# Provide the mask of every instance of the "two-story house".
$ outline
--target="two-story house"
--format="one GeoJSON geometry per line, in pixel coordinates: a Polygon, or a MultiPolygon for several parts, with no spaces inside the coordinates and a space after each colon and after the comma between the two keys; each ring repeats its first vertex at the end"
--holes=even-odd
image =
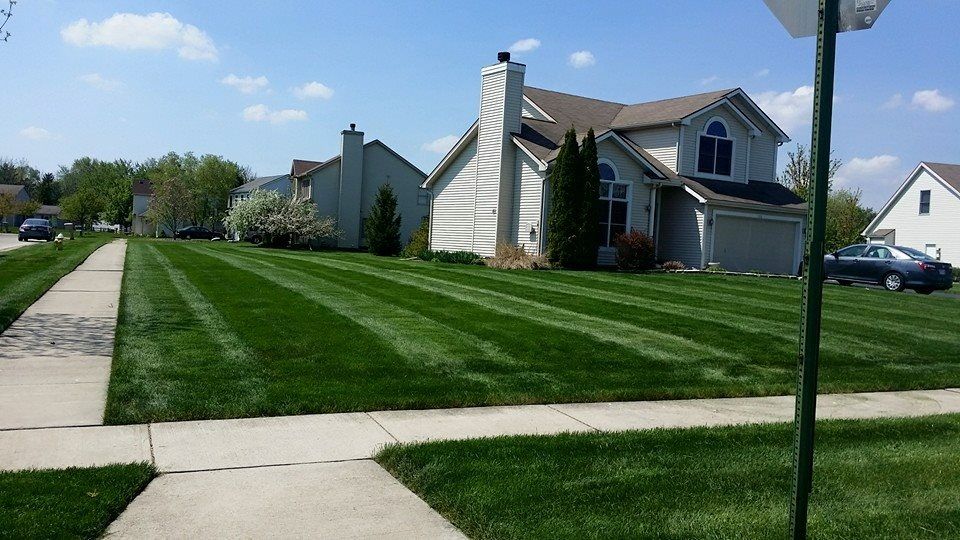
{"type": "Polygon", "coordinates": [[[524,246],[528,252],[541,253],[546,247],[544,227],[549,210],[549,177],[565,133],[572,125],[581,137],[592,127],[597,138],[601,184],[601,238],[597,262],[611,265],[615,259],[615,236],[630,230],[639,230],[655,238],[659,260],[677,260],[692,268],[702,268],[715,261],[728,270],[796,273],[800,266],[807,205],[776,180],[778,146],[790,139],[740,88],[631,105],[587,98],[524,85],[526,65],[510,62],[509,53],[499,53],[497,64],[482,69],[479,117],[422,184],[432,192],[430,246],[437,250],[468,250],[489,257],[500,242],[524,246]]]}
{"type": "Polygon", "coordinates": [[[960,165],[928,162],[921,162],[894,193],[862,234],[872,243],[893,244],[915,248],[955,266],[960,265],[960,165]]]}
{"type": "Polygon", "coordinates": [[[401,241],[405,243],[429,212],[428,193],[419,187],[427,175],[378,139],[364,144],[364,133],[356,130],[356,126],[352,123],[349,130],[341,131],[341,154],[323,161],[293,159],[290,175],[293,194],[297,197],[311,199],[317,206],[319,216],[334,217],[341,232],[337,247],[351,249],[365,247],[364,222],[374,202],[379,187],[385,183],[391,186],[397,199],[397,210],[401,217],[401,241]]]}

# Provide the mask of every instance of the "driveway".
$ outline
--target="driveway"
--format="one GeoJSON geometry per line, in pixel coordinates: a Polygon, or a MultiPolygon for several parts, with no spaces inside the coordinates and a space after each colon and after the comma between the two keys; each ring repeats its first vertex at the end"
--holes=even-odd
{"type": "Polygon", "coordinates": [[[28,243],[17,241],[18,235],[14,233],[0,233],[0,252],[16,249],[27,245],[28,243]]]}

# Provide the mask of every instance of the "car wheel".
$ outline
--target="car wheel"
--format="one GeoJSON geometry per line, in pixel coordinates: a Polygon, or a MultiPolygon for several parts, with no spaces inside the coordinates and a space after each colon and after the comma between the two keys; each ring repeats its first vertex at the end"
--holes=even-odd
{"type": "Polygon", "coordinates": [[[262,238],[258,235],[256,235],[250,238],[250,242],[254,244],[259,244],[262,242],[262,238]]]}
{"type": "Polygon", "coordinates": [[[881,283],[884,288],[890,291],[897,292],[903,291],[905,287],[905,283],[904,276],[897,272],[890,272],[884,276],[881,283]]]}
{"type": "Polygon", "coordinates": [[[843,280],[837,280],[837,283],[842,286],[849,286],[853,283],[851,281],[843,280]]]}

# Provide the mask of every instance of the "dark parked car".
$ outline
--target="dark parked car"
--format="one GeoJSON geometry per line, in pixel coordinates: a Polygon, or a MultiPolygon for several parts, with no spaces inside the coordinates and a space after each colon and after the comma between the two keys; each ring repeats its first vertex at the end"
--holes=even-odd
{"type": "Polygon", "coordinates": [[[54,229],[47,219],[30,218],[25,220],[19,228],[18,241],[26,241],[30,239],[37,239],[51,241],[54,239],[54,229]]]}
{"type": "Polygon", "coordinates": [[[189,226],[175,231],[174,236],[176,238],[189,240],[194,239],[211,239],[215,238],[219,239],[223,239],[222,233],[216,232],[201,226],[189,226]]]}
{"type": "Polygon", "coordinates": [[[854,282],[877,284],[891,291],[901,291],[908,287],[922,294],[929,294],[936,290],[946,290],[952,286],[952,269],[950,264],[942,262],[916,249],[900,246],[860,244],[846,247],[826,256],[824,262],[826,278],[838,281],[842,285],[848,285],[854,282]]]}

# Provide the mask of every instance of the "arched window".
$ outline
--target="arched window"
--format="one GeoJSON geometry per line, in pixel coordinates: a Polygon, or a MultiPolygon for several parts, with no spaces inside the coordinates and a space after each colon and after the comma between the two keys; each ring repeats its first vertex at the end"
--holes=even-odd
{"type": "Polygon", "coordinates": [[[602,157],[598,164],[600,176],[599,209],[599,246],[604,247],[613,246],[617,236],[626,232],[628,228],[629,218],[629,201],[630,183],[621,181],[618,172],[614,164],[602,157]]]}
{"type": "Polygon", "coordinates": [[[734,140],[730,138],[728,129],[724,121],[717,117],[709,120],[706,124],[706,129],[699,134],[698,149],[697,172],[713,175],[724,176],[732,176],[732,171],[734,140]]]}

